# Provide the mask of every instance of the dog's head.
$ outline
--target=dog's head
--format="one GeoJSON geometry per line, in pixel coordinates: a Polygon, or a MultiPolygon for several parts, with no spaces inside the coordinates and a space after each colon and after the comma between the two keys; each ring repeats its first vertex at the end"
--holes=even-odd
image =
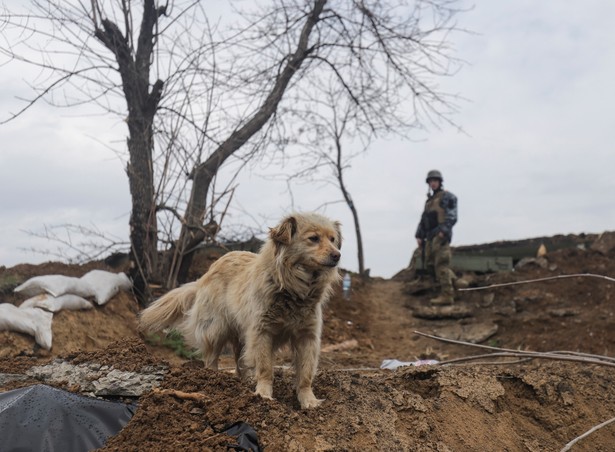
{"type": "Polygon", "coordinates": [[[294,264],[298,264],[312,270],[336,267],[339,262],[341,255],[340,251],[342,239],[340,222],[332,221],[322,215],[314,213],[296,213],[287,217],[276,227],[270,229],[270,238],[274,244],[278,255],[283,252],[286,259],[290,259],[294,264]]]}

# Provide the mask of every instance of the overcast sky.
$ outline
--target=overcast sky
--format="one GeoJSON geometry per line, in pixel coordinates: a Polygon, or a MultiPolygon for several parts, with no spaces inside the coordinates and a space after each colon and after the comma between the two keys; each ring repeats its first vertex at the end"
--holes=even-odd
{"type": "MultiPolygon", "coordinates": [[[[615,37],[612,32],[615,1],[524,0],[506,1],[477,0],[473,10],[460,17],[460,25],[476,33],[455,36],[456,56],[469,62],[459,73],[443,82],[443,89],[466,98],[454,120],[465,130],[465,135],[447,126],[417,136],[415,141],[390,140],[374,143],[367,153],[355,159],[345,178],[360,215],[367,265],[372,275],[390,277],[407,265],[415,245],[414,233],[426,196],[425,174],[432,168],[444,173],[445,187],[457,195],[459,202],[459,221],[454,230],[453,246],[548,235],[615,230],[615,84],[615,37]]],[[[107,121],[68,111],[39,105],[17,120],[0,127],[0,265],[11,266],[21,262],[38,263],[50,258],[23,250],[30,248],[55,248],[23,231],[42,231],[42,227],[67,223],[92,226],[127,240],[130,203],[128,186],[122,161],[108,148],[121,146],[128,130],[120,120],[107,121]]],[[[303,185],[294,189],[294,205],[290,204],[285,187],[247,173],[241,178],[236,200],[261,226],[273,226],[279,217],[293,209],[310,210],[341,197],[334,189],[303,185]]],[[[16,96],[29,94],[20,70],[13,65],[0,66],[0,102],[4,111],[15,111],[16,96]]],[[[344,223],[345,240],[341,267],[356,271],[356,244],[351,214],[343,204],[333,204],[323,212],[344,223]]]]}

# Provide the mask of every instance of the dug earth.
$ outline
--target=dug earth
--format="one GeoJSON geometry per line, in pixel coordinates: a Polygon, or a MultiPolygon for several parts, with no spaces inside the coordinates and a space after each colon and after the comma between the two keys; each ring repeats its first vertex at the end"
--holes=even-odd
{"type": "MultiPolygon", "coordinates": [[[[467,291],[460,291],[453,310],[429,314],[429,291],[410,293],[405,271],[390,279],[361,279],[354,275],[349,299],[343,298],[340,286],[325,309],[322,350],[314,390],[316,397],[326,399],[317,409],[301,410],[294,394],[289,354],[283,351],[277,358],[273,401],[253,395],[254,388],[234,376],[231,355],[224,355],[220,371],[205,370],[199,360],[178,356],[175,342],[141,336],[136,329],[139,308],[131,292],[120,292],[106,304],[86,311],[59,311],[53,317],[53,347],[49,352],[37,346],[28,334],[0,331],[0,392],[42,383],[76,393],[138,405],[134,416],[100,451],[129,451],[226,450],[239,439],[224,432],[239,420],[254,428],[261,448],[272,451],[393,450],[449,451],[470,450],[557,451],[595,426],[615,417],[615,305],[615,248],[599,249],[572,248],[555,251],[510,272],[461,275],[470,283],[467,291]],[[406,365],[393,369],[381,369],[384,360],[396,360],[407,364],[422,360],[436,364],[406,365]],[[503,351],[537,352],[530,358],[491,355],[503,351]],[[546,353],[558,351],[566,360],[546,353]],[[454,340],[450,342],[425,335],[454,340]]],[[[0,302],[18,305],[23,301],[12,288],[33,276],[55,274],[80,277],[92,269],[110,270],[101,262],[78,266],[51,263],[0,268],[0,302]]],[[[615,442],[615,422],[577,441],[571,451],[611,451],[615,442]]]]}

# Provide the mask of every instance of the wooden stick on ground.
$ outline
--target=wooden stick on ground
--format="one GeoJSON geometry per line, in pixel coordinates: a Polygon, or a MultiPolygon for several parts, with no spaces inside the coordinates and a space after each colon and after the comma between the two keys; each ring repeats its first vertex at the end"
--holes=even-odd
{"type": "Polygon", "coordinates": [[[172,389],[166,389],[154,388],[153,392],[157,394],[170,395],[183,400],[202,401],[206,401],[206,397],[203,393],[190,392],[190,393],[172,389]]]}
{"type": "Polygon", "coordinates": [[[613,418],[595,426],[583,434],[568,443],[562,448],[560,452],[565,452],[570,450],[572,446],[582,439],[588,436],[601,428],[606,426],[613,422],[615,422],[615,418],[613,418]]]}
{"type": "Polygon", "coordinates": [[[608,281],[615,282],[615,278],[608,277],[608,276],[592,274],[588,273],[582,274],[571,274],[559,275],[548,277],[526,280],[503,283],[489,285],[487,286],[464,288],[456,289],[459,291],[472,291],[489,289],[493,288],[510,286],[515,285],[524,284],[547,281],[551,280],[567,278],[580,277],[590,277],[604,279],[608,281]]]}
{"type": "Polygon", "coordinates": [[[507,357],[532,358],[580,362],[615,367],[615,362],[609,357],[602,357],[598,355],[570,354],[563,354],[566,352],[538,352],[517,350],[488,346],[450,339],[429,334],[418,331],[414,331],[415,334],[444,342],[491,350],[496,352],[486,355],[480,355],[470,356],[452,359],[440,362],[439,365],[448,364],[482,358],[489,357],[507,357]]]}

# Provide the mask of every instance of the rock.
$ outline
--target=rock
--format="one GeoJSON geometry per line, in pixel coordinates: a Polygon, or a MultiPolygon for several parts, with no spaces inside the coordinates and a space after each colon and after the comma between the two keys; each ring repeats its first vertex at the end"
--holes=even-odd
{"type": "Polygon", "coordinates": [[[473,312],[469,307],[458,304],[446,306],[418,306],[414,309],[413,316],[426,319],[459,319],[473,316],[473,312]]]}
{"type": "Polygon", "coordinates": [[[549,314],[553,317],[566,317],[575,316],[579,315],[579,311],[575,309],[571,308],[562,308],[560,309],[553,309],[549,311],[549,314]]]}
{"type": "Polygon", "coordinates": [[[449,339],[458,340],[471,343],[482,343],[494,335],[498,330],[498,325],[491,322],[481,322],[483,323],[465,324],[467,325],[457,324],[435,328],[432,330],[434,335],[449,339]]]}
{"type": "Polygon", "coordinates": [[[517,310],[517,304],[514,300],[510,300],[510,301],[502,303],[499,303],[495,309],[495,313],[503,316],[508,317],[516,314],[517,310]]]}
{"type": "Polygon", "coordinates": [[[426,278],[419,278],[411,281],[404,285],[404,292],[411,295],[421,294],[433,288],[433,284],[431,280],[426,278]]]}
{"type": "Polygon", "coordinates": [[[29,377],[25,375],[19,374],[14,374],[0,373],[0,386],[3,386],[9,383],[16,381],[20,381],[27,380],[29,377]]]}
{"type": "Polygon", "coordinates": [[[159,385],[167,371],[165,368],[159,368],[152,372],[144,373],[122,371],[104,366],[94,366],[90,364],[75,365],[62,360],[57,360],[43,366],[35,366],[26,371],[27,376],[46,382],[52,383],[65,382],[70,386],[79,386],[82,393],[88,393],[98,396],[124,396],[137,397],[151,390],[159,385]]]}
{"type": "Polygon", "coordinates": [[[150,391],[155,387],[159,386],[162,379],[162,375],[152,374],[143,374],[132,372],[125,372],[114,369],[106,375],[92,382],[94,389],[94,394],[98,396],[128,396],[137,397],[145,393],[150,391]]]}
{"type": "Polygon", "coordinates": [[[615,232],[603,232],[592,244],[590,248],[592,250],[597,251],[603,254],[607,254],[615,248],[615,232]]]}
{"type": "Polygon", "coordinates": [[[455,289],[461,289],[468,288],[470,284],[470,282],[464,277],[460,277],[462,278],[455,278],[453,282],[455,289]]]}
{"type": "Polygon", "coordinates": [[[488,307],[492,305],[494,301],[495,297],[495,294],[492,292],[485,294],[482,299],[482,301],[480,305],[482,307],[488,307]]]}
{"type": "Polygon", "coordinates": [[[525,257],[520,260],[515,266],[516,271],[523,268],[527,266],[534,265],[542,268],[547,270],[549,263],[545,257],[538,257],[534,258],[530,257],[525,257]]]}
{"type": "Polygon", "coordinates": [[[357,348],[359,345],[357,339],[350,339],[352,340],[347,340],[339,343],[331,344],[322,347],[321,352],[325,353],[329,352],[349,350],[357,348]]]}

